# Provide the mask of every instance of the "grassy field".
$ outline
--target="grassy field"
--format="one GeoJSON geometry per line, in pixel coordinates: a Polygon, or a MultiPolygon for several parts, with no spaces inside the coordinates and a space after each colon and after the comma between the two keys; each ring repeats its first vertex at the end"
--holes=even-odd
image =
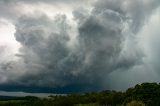
{"type": "Polygon", "coordinates": [[[74,106],[101,106],[99,104],[95,103],[91,103],[89,104],[78,104],[74,106]]]}
{"type": "Polygon", "coordinates": [[[4,101],[0,101],[0,106],[12,104],[25,104],[26,102],[26,100],[2,100],[4,101]]]}
{"type": "MultiPolygon", "coordinates": [[[[27,101],[25,100],[7,100],[5,101],[0,101],[0,106],[38,106],[38,105],[31,105],[27,104],[27,101]]],[[[76,104],[73,106],[102,106],[104,105],[100,105],[97,103],[90,103],[88,104],[76,104]]],[[[123,106],[121,105],[115,105],[118,106],[123,106]]],[[[50,105],[45,105],[48,106],[52,106],[50,105]]],[[[40,104],[39,106],[42,106],[40,104]]]]}

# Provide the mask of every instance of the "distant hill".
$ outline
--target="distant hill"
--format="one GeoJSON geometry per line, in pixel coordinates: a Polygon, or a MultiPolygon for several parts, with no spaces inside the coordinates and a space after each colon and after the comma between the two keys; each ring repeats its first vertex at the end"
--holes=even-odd
{"type": "Polygon", "coordinates": [[[13,96],[6,96],[0,95],[0,100],[4,100],[7,99],[5,100],[11,99],[15,99],[19,97],[13,96]]]}

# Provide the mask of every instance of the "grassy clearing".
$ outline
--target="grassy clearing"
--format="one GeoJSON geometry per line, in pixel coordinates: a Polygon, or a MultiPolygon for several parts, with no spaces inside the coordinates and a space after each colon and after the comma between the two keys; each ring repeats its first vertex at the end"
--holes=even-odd
{"type": "Polygon", "coordinates": [[[74,106],[101,106],[97,103],[92,103],[88,104],[78,104],[74,106]]]}
{"type": "Polygon", "coordinates": [[[27,102],[24,100],[3,100],[5,101],[0,101],[0,105],[12,104],[16,104],[25,103],[27,102]]]}

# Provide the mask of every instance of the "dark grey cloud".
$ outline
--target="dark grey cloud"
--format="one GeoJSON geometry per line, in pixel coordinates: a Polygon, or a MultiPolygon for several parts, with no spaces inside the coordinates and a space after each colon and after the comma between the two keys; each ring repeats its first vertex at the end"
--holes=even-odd
{"type": "MultiPolygon", "coordinates": [[[[93,35],[93,39],[89,40],[92,41],[87,43],[85,36],[86,37],[93,32],[88,31],[90,33],[85,32],[82,27],[79,28],[80,34],[77,39],[78,39],[78,46],[74,49],[70,48],[67,43],[69,43],[71,38],[70,38],[66,30],[70,29],[66,22],[65,16],[57,16],[56,20],[51,20],[44,16],[41,16],[37,18],[31,17],[22,17],[17,24],[17,31],[15,35],[17,40],[24,46],[20,49],[22,54],[20,56],[24,61],[26,73],[20,79],[20,84],[32,85],[47,86],[57,87],[58,86],[62,87],[70,85],[72,86],[76,85],[88,85],[86,84],[92,85],[96,82],[97,87],[101,82],[101,75],[98,70],[105,72],[103,68],[105,68],[107,63],[103,63],[103,65],[101,61],[94,61],[98,58],[102,58],[105,57],[109,59],[109,55],[108,57],[107,54],[111,55],[110,51],[102,50],[106,45],[110,46],[106,48],[113,48],[112,45],[106,44],[105,45],[105,41],[100,45],[104,46],[101,48],[93,47],[98,44],[93,45],[96,35],[93,35]],[[83,35],[87,33],[87,36],[83,35]],[[98,55],[103,54],[100,56],[98,55]]],[[[97,27],[96,30],[105,35],[105,30],[101,26],[93,25],[92,21],[90,26],[97,27]]],[[[101,39],[96,43],[99,43],[103,40],[101,39]]]]}
{"type": "MultiPolygon", "coordinates": [[[[48,17],[43,13],[28,15],[24,15],[17,19],[15,26],[16,28],[15,38],[21,45],[21,47],[18,54],[15,55],[19,58],[15,61],[8,62],[1,64],[0,71],[4,77],[4,82],[0,83],[9,85],[13,84],[17,86],[24,87],[24,86],[29,87],[33,86],[35,87],[39,87],[60,88],[65,91],[67,89],[71,91],[78,91],[97,90],[110,88],[114,89],[114,84],[112,84],[116,78],[123,82],[118,76],[122,77],[121,73],[125,73],[132,72],[124,75],[129,75],[135,70],[142,70],[141,65],[146,64],[143,60],[146,54],[141,49],[138,44],[138,37],[140,32],[147,21],[154,11],[158,8],[159,4],[160,4],[158,0],[151,1],[147,0],[146,1],[142,0],[128,1],[130,0],[99,0],[93,5],[93,9],[91,12],[86,9],[79,8],[73,11],[74,20],[68,19],[66,15],[57,15],[52,19],[48,17]],[[72,25],[74,21],[77,25],[72,25]],[[113,75],[113,79],[109,79],[112,77],[113,75]]],[[[43,1],[17,0],[16,2],[26,3],[30,3],[45,2],[43,1]]],[[[44,3],[56,2],[60,3],[60,2],[64,3],[67,1],[54,1],[48,0],[44,3]]],[[[12,4],[14,2],[8,1],[1,1],[2,3],[7,2],[12,4]]],[[[74,4],[72,0],[68,1],[74,4]]],[[[124,83],[127,85],[127,81],[124,83]]]]}
{"type": "Polygon", "coordinates": [[[71,36],[68,35],[67,31],[70,30],[69,26],[66,21],[67,21],[66,16],[58,16],[53,20],[51,20],[45,16],[27,17],[21,17],[18,22],[16,26],[16,32],[15,36],[17,40],[22,44],[22,48],[20,50],[21,54],[20,56],[24,61],[26,73],[19,79],[19,83],[29,85],[47,86],[58,87],[56,86],[62,87],[70,85],[72,86],[77,85],[81,86],[86,85],[95,85],[99,86],[103,85],[102,82],[107,75],[111,72],[115,70],[116,66],[120,62],[115,63],[119,55],[121,50],[122,30],[122,26],[121,22],[122,20],[120,15],[110,11],[106,11],[106,12],[98,14],[94,14],[89,17],[82,23],[84,24],[79,25],[78,30],[79,34],[77,37],[78,44],[75,50],[66,45],[70,42],[71,36]],[[106,22],[105,20],[109,20],[111,22],[106,22]],[[112,17],[116,18],[112,21],[112,17]]]}
{"type": "Polygon", "coordinates": [[[95,7],[95,12],[101,12],[107,10],[111,10],[121,14],[121,15],[125,16],[125,18],[131,21],[131,26],[134,33],[138,32],[142,26],[143,26],[145,21],[146,21],[148,17],[149,18],[153,10],[154,10],[158,7],[160,2],[158,1],[160,0],[152,0],[154,1],[146,0],[147,1],[141,0],[133,0],[135,1],[127,0],[103,0],[95,4],[96,8],[95,7]]]}
{"type": "Polygon", "coordinates": [[[13,19],[17,17],[18,16],[17,11],[19,10],[17,10],[15,5],[17,4],[14,2],[10,2],[7,0],[1,0],[0,3],[0,17],[2,18],[13,19]]]}
{"type": "MultiPolygon", "coordinates": [[[[62,14],[64,12],[61,12],[66,10],[68,12],[74,10],[74,8],[83,7],[83,4],[84,5],[88,6],[84,8],[88,8],[90,7],[90,3],[94,1],[88,0],[66,0],[68,1],[64,0],[1,0],[0,3],[0,18],[4,18],[11,21],[11,22],[15,24],[14,22],[19,18],[24,15],[29,13],[33,13],[38,11],[48,10],[49,7],[49,9],[54,13],[59,12],[59,10],[62,14]],[[78,6],[76,5],[79,4],[78,6]],[[48,6],[48,8],[46,7],[48,6]],[[43,9],[44,8],[46,9],[43,9]]],[[[45,12],[44,14],[46,14],[45,12]]]]}
{"type": "MultiPolygon", "coordinates": [[[[51,3],[57,3],[55,2],[62,3],[69,3],[80,2],[80,0],[75,0],[77,1],[73,0],[66,0],[68,1],[64,0],[1,0],[1,2],[9,3],[14,2],[21,2],[32,3],[36,3],[37,5],[38,2],[51,3]]],[[[85,0],[81,0],[83,1],[85,0]]]]}

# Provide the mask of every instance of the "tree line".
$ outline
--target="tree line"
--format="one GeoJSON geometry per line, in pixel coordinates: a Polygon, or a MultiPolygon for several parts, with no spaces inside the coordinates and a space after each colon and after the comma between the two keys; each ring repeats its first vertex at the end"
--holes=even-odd
{"type": "Polygon", "coordinates": [[[0,102],[0,106],[160,106],[160,84],[156,83],[141,83],[143,84],[138,84],[135,86],[131,88],[129,88],[124,92],[113,91],[107,90],[99,92],[93,92],[82,94],[73,94],[52,96],[52,95],[47,98],[41,98],[30,96],[19,98],[7,100],[1,100],[0,102]]]}

